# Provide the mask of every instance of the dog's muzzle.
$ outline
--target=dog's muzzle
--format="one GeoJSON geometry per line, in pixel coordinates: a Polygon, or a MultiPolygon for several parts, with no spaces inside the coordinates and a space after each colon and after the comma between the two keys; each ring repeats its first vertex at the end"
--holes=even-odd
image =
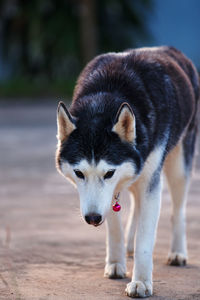
{"type": "Polygon", "coordinates": [[[100,225],[101,219],[102,221],[102,216],[98,214],[88,214],[90,215],[86,215],[85,218],[86,222],[89,224],[96,226],[100,225]]]}

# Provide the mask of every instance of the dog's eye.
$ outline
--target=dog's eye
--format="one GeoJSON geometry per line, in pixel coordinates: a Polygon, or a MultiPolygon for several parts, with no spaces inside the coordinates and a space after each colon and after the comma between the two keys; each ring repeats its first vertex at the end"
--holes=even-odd
{"type": "Polygon", "coordinates": [[[74,170],[74,172],[78,178],[83,179],[85,178],[84,174],[79,170],[74,170]]]}
{"type": "Polygon", "coordinates": [[[116,170],[110,170],[104,175],[104,179],[109,179],[114,175],[115,171],[116,170]]]}

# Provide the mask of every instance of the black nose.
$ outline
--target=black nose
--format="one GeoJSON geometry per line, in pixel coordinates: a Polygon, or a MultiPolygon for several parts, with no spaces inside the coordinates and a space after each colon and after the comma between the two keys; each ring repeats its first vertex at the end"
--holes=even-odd
{"type": "Polygon", "coordinates": [[[88,224],[92,224],[92,225],[96,226],[100,223],[102,219],[101,215],[97,214],[90,214],[88,215],[87,216],[86,214],[85,219],[88,224]]]}

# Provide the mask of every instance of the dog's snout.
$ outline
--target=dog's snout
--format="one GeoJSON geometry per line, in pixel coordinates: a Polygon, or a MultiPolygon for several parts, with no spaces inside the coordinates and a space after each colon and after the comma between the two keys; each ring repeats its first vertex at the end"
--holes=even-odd
{"type": "Polygon", "coordinates": [[[86,215],[85,218],[86,222],[89,224],[96,226],[101,222],[102,218],[102,216],[98,214],[88,214],[90,215],[86,215]]]}

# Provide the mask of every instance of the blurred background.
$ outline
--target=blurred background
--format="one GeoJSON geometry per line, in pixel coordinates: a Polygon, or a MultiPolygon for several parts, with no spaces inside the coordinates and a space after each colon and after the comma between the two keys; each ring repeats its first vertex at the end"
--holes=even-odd
{"type": "Polygon", "coordinates": [[[66,96],[71,97],[76,79],[80,71],[86,63],[96,55],[107,51],[120,51],[128,48],[158,45],[171,45],[181,49],[200,69],[200,0],[170,0],[166,1],[158,0],[31,0],[0,0],[0,98],[10,97],[27,98],[42,97],[49,98],[66,96]]]}

